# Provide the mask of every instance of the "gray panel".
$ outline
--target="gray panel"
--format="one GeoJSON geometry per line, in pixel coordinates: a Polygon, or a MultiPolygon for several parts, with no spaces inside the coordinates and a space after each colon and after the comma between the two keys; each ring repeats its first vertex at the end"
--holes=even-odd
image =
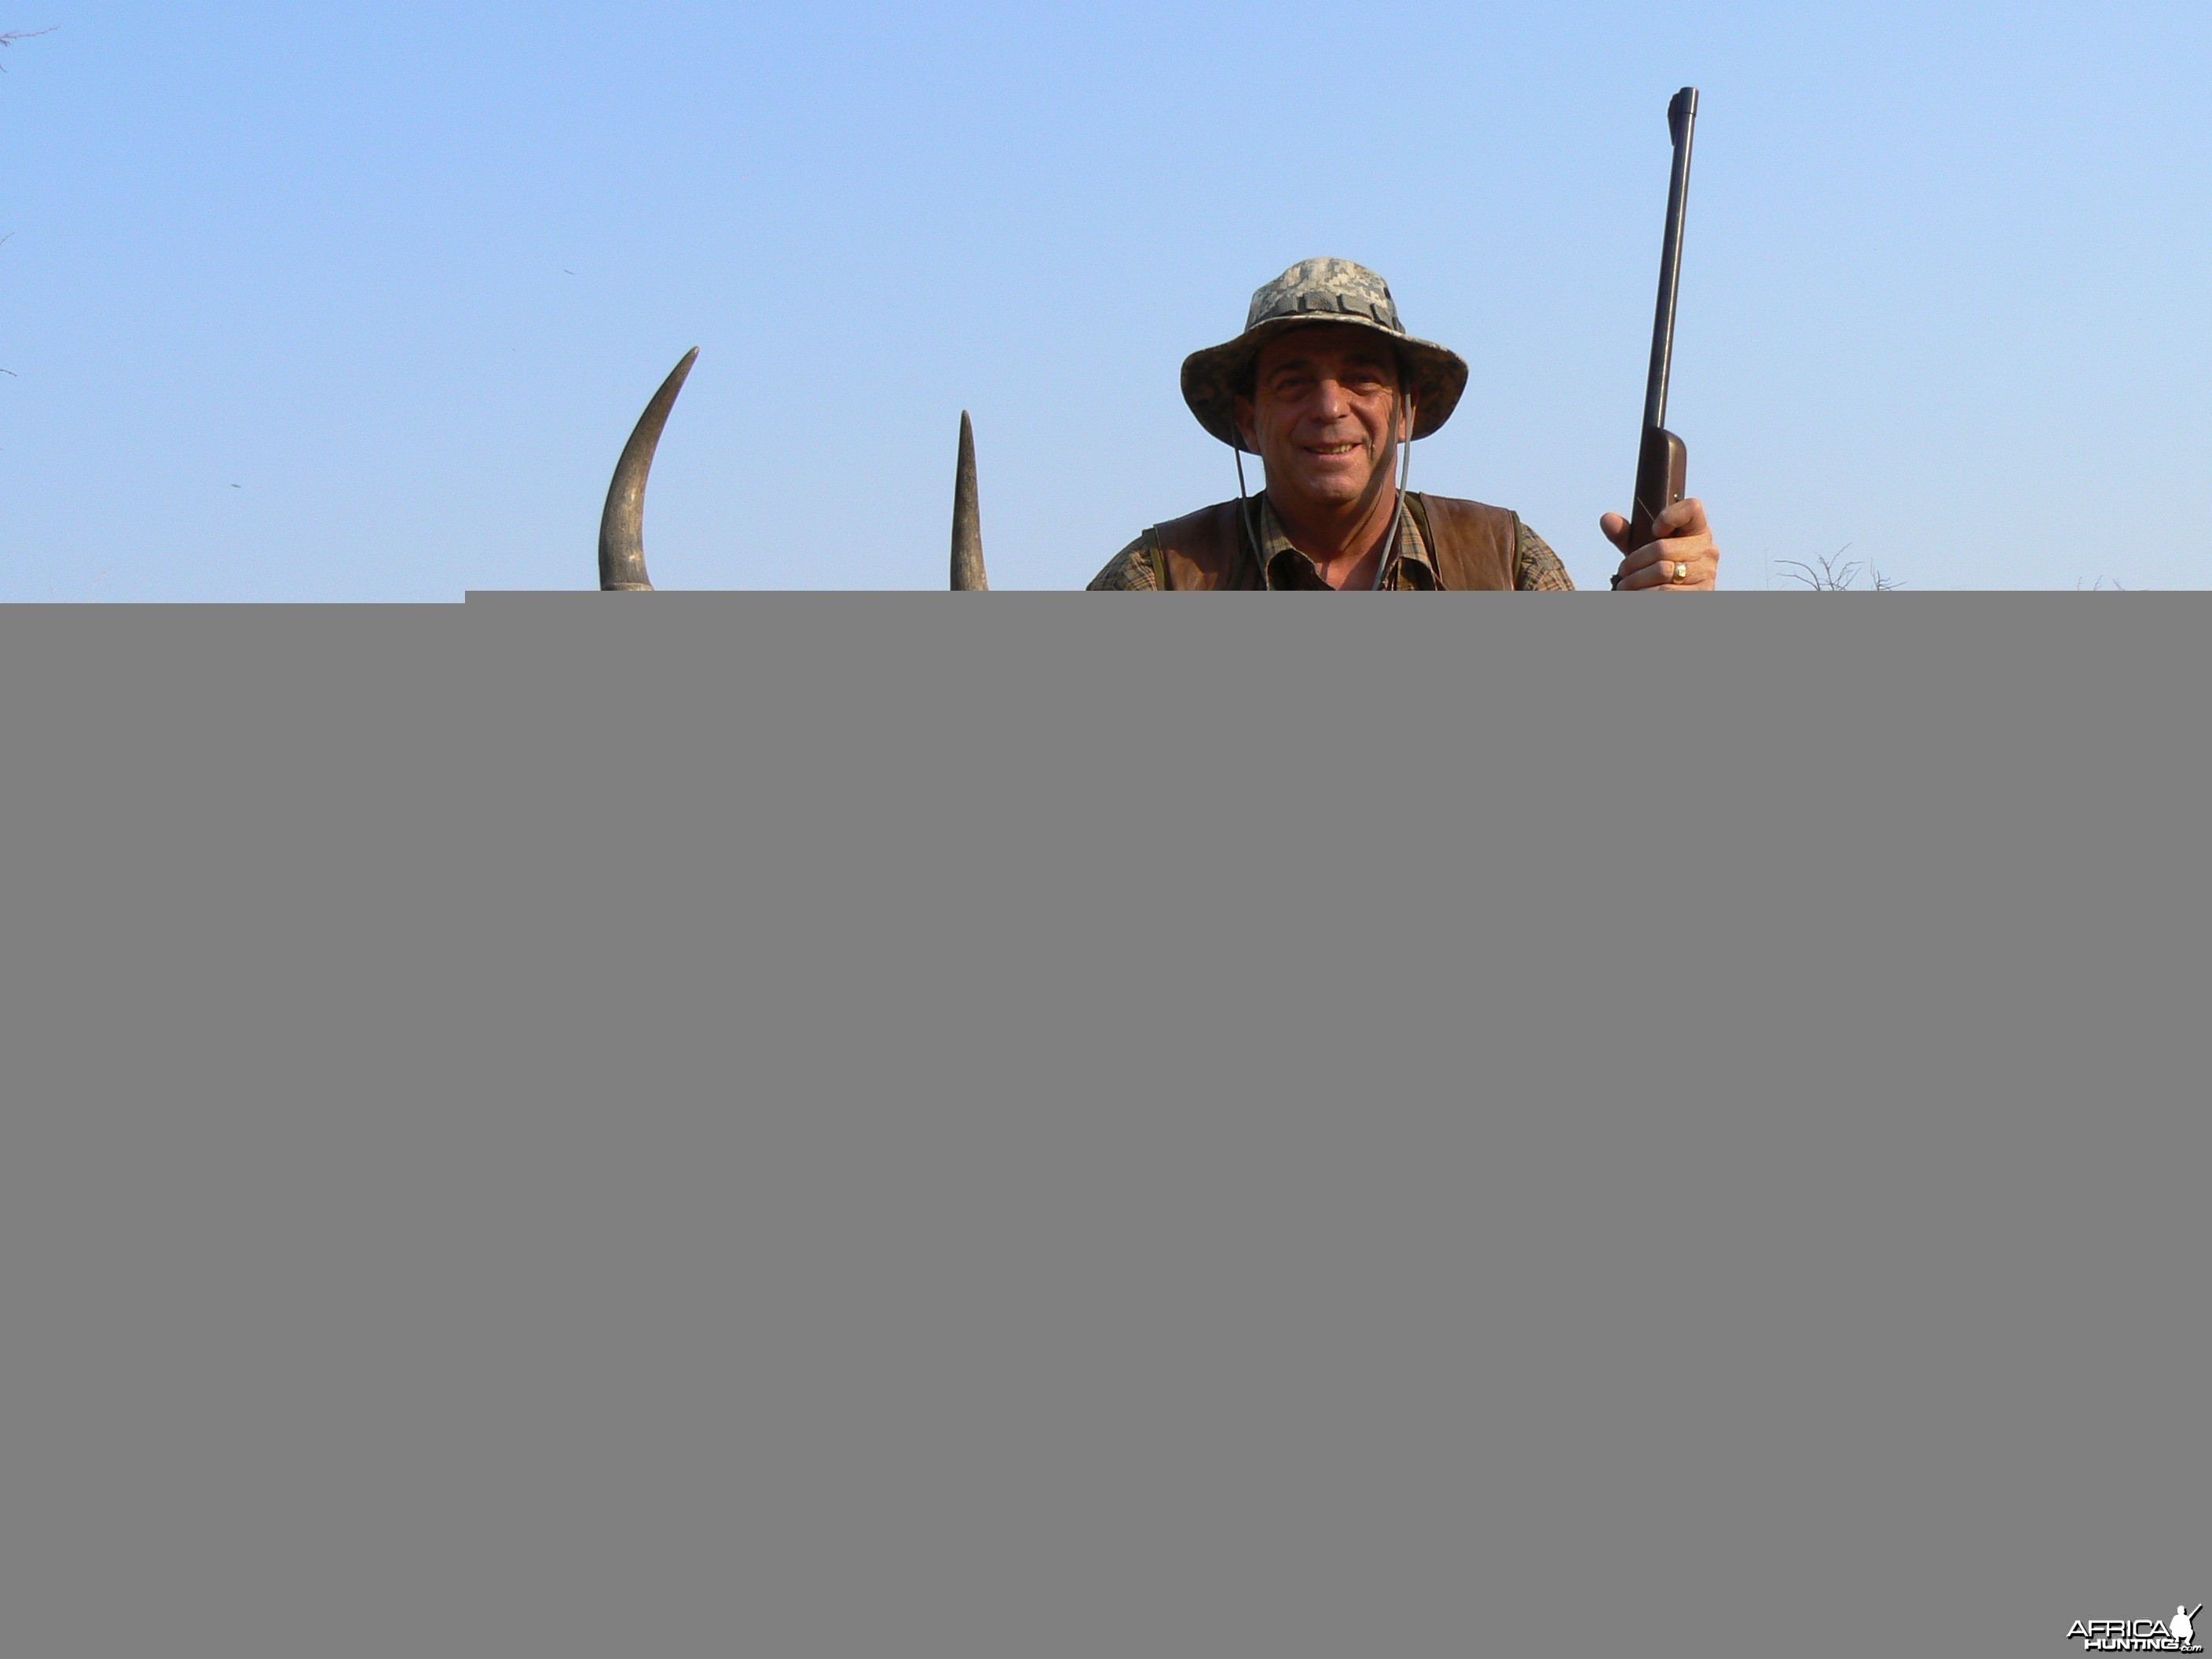
{"type": "Polygon", "coordinates": [[[994,595],[477,596],[451,610],[1,612],[0,1621],[27,1655],[937,1655],[2058,1652],[2075,1619],[2163,1616],[2205,1599],[2206,938],[2203,605],[2178,597],[1256,605],[994,595]]]}

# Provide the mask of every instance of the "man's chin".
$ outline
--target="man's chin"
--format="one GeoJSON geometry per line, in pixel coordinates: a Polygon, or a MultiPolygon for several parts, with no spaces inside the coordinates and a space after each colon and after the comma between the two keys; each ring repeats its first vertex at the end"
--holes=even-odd
{"type": "Polygon", "coordinates": [[[1349,485],[1332,481],[1327,483],[1316,485],[1302,492],[1316,505],[1336,508],[1351,507],[1364,500],[1366,493],[1364,485],[1349,485]]]}
{"type": "Polygon", "coordinates": [[[1319,505],[1344,506],[1358,501],[1367,493],[1371,476],[1354,476],[1347,470],[1338,468],[1311,469],[1299,468],[1292,475],[1293,486],[1300,495],[1319,505]]]}

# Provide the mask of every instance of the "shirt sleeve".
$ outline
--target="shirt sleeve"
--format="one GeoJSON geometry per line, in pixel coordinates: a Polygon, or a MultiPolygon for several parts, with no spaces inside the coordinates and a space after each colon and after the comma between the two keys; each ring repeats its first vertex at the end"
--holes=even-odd
{"type": "Polygon", "coordinates": [[[1087,591],[1158,591],[1159,584],[1146,550],[1144,539],[1141,536],[1116,555],[1088,585],[1087,591]]]}
{"type": "Polygon", "coordinates": [[[1526,592],[1575,592],[1575,585],[1557,555],[1538,534],[1516,519],[1517,541],[1516,561],[1516,589],[1526,592]]]}

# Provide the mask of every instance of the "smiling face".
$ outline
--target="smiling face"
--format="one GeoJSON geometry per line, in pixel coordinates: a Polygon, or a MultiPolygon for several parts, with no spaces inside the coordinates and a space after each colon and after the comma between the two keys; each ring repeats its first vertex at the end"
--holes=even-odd
{"type": "Polygon", "coordinates": [[[1401,396],[1398,359],[1389,341],[1372,331],[1344,324],[1322,324],[1285,331],[1267,342],[1257,357],[1252,392],[1236,400],[1238,428],[1265,462],[1270,490],[1324,510],[1340,511],[1378,494],[1389,479],[1401,411],[1409,429],[1413,417],[1411,399],[1401,396]]]}

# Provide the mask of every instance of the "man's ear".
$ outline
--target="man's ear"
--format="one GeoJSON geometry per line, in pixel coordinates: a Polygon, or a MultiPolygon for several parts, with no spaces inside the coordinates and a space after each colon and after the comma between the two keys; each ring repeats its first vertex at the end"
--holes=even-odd
{"type": "Polygon", "coordinates": [[[1236,429],[1249,453],[1259,453],[1255,422],[1255,410],[1254,399],[1238,395],[1233,401],[1233,420],[1236,429]]]}

